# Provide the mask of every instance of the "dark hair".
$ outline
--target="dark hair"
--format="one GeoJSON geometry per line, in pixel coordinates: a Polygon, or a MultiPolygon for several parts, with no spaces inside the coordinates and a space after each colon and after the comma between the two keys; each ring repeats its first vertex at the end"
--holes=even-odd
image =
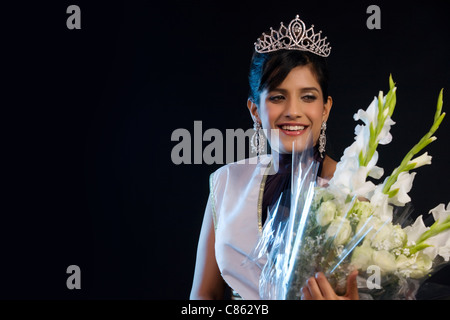
{"type": "Polygon", "coordinates": [[[298,66],[304,66],[309,65],[321,88],[323,95],[324,102],[326,102],[328,95],[328,66],[325,58],[309,52],[296,50],[281,50],[269,53],[259,53],[255,52],[252,58],[250,67],[249,80],[250,88],[249,99],[259,106],[259,96],[264,89],[272,90],[282,83],[292,69],[298,66]]]}

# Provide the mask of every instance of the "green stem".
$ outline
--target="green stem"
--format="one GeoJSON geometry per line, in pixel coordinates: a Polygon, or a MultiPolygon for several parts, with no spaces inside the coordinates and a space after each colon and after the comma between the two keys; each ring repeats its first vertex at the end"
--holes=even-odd
{"type": "Polygon", "coordinates": [[[414,254],[419,251],[426,249],[428,247],[430,247],[431,246],[425,243],[420,243],[422,244],[415,245],[408,248],[409,249],[409,253],[410,255],[414,254]]]}
{"type": "Polygon", "coordinates": [[[414,169],[407,165],[411,159],[429,144],[435,140],[432,137],[436,130],[438,129],[446,114],[447,113],[442,113],[443,97],[443,88],[439,94],[437,106],[433,124],[429,131],[424,135],[421,139],[406,155],[401,163],[399,167],[396,168],[388,178],[382,191],[383,193],[387,194],[391,191],[390,189],[397,180],[400,173],[408,171],[414,169]]]}
{"type": "Polygon", "coordinates": [[[430,229],[425,232],[421,235],[417,241],[417,243],[421,243],[425,241],[431,237],[435,236],[440,233],[450,228],[450,222],[439,224],[437,223],[440,221],[436,221],[430,228],[430,229]]]}
{"type": "Polygon", "coordinates": [[[378,146],[379,142],[378,138],[383,128],[388,116],[391,116],[394,110],[396,102],[396,88],[391,75],[389,79],[390,89],[386,96],[385,102],[383,104],[383,93],[380,91],[378,98],[378,114],[374,128],[372,122],[369,127],[370,133],[369,141],[365,154],[361,153],[359,159],[360,166],[367,166],[371,160],[378,146]]]}
{"type": "Polygon", "coordinates": [[[442,232],[448,229],[450,229],[450,221],[447,222],[448,218],[444,221],[444,223],[439,224],[439,221],[436,221],[430,228],[430,229],[425,232],[420,236],[415,245],[408,247],[410,254],[413,254],[426,248],[430,246],[430,245],[425,243],[425,241],[432,237],[437,235],[442,232]]]}

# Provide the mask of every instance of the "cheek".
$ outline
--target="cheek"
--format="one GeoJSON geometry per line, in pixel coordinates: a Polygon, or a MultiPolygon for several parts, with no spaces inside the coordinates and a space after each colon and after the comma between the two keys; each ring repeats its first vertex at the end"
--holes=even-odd
{"type": "Polygon", "coordinates": [[[312,124],[312,130],[314,139],[317,140],[320,134],[322,124],[323,114],[323,109],[324,111],[323,105],[319,104],[321,105],[310,106],[312,107],[308,110],[307,115],[312,124]]]}
{"type": "Polygon", "coordinates": [[[275,128],[274,125],[274,124],[276,121],[280,116],[280,112],[277,112],[276,108],[270,108],[268,111],[268,116],[269,126],[270,124],[271,128],[275,128]]]}
{"type": "Polygon", "coordinates": [[[273,125],[276,120],[279,116],[280,111],[279,113],[275,108],[271,108],[264,104],[262,104],[259,109],[259,113],[263,128],[265,129],[269,129],[274,128],[273,125]]]}
{"type": "Polygon", "coordinates": [[[318,122],[316,121],[322,122],[322,118],[324,110],[324,105],[320,102],[316,102],[318,103],[313,103],[305,107],[305,113],[307,114],[311,121],[318,122]]]}

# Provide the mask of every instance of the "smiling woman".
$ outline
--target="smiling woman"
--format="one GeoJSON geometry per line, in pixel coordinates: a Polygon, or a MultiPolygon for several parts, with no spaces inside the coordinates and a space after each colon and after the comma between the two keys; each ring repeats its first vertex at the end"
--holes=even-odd
{"type": "MultiPolygon", "coordinates": [[[[263,34],[255,45],[255,52],[252,58],[249,77],[250,91],[247,105],[256,129],[257,141],[263,138],[260,132],[261,126],[265,131],[272,150],[271,155],[258,156],[258,161],[241,161],[224,165],[210,176],[210,195],[206,209],[198,246],[196,266],[191,296],[194,299],[222,299],[226,284],[232,288],[236,294],[246,299],[259,299],[259,278],[261,271],[260,266],[250,266],[242,264],[250,255],[259,237],[268,212],[277,202],[288,211],[290,200],[292,151],[294,142],[300,148],[300,152],[312,141],[315,151],[314,158],[320,163],[318,177],[318,185],[324,185],[331,179],[336,168],[336,162],[325,154],[325,129],[332,105],[332,98],[328,96],[328,72],[326,60],[331,48],[312,27],[307,30],[298,16],[290,23],[288,28],[282,25],[278,32],[271,29],[271,36],[263,34]],[[273,137],[269,132],[278,132],[273,137]]],[[[332,299],[357,299],[356,274],[349,276],[347,296],[338,296],[329,292],[330,286],[325,277],[310,277],[305,290],[311,293],[306,298],[322,299],[325,295],[332,299]]]]}
{"type": "MultiPolygon", "coordinates": [[[[332,97],[323,98],[323,91],[315,75],[314,66],[305,59],[306,52],[299,55],[298,52],[287,52],[290,59],[294,59],[299,63],[306,63],[308,64],[295,66],[284,79],[283,82],[275,87],[269,84],[263,84],[265,88],[261,92],[258,100],[252,97],[248,102],[248,107],[255,122],[262,123],[262,127],[266,129],[280,129],[282,134],[280,134],[280,146],[279,153],[291,153],[293,140],[298,139],[306,140],[307,133],[312,133],[313,141],[317,142],[323,123],[327,121],[332,104],[332,97]]],[[[304,146],[306,141],[302,141],[304,146]]]]}

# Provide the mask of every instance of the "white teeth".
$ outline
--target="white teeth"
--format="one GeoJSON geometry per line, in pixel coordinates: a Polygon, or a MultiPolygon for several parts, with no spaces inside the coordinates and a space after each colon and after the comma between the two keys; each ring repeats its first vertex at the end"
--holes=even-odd
{"type": "Polygon", "coordinates": [[[294,126],[288,125],[284,125],[280,127],[284,130],[293,131],[304,130],[305,127],[303,126],[294,126]]]}

